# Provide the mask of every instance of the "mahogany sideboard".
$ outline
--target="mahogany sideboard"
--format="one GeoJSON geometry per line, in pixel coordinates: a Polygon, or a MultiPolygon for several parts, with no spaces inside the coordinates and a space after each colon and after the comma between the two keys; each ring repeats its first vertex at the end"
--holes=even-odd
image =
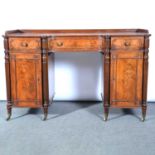
{"type": "MultiPolygon", "coordinates": [[[[6,31],[4,37],[5,59],[6,76],[7,96],[7,106],[8,116],[7,120],[9,120],[11,116],[12,107],[25,107],[38,108],[42,107],[44,111],[44,120],[48,119],[47,118],[49,102],[48,67],[48,59],[50,54],[52,58],[52,62],[51,67],[54,67],[54,53],[59,52],[100,52],[102,57],[103,65],[103,84],[104,92],[102,96],[104,111],[104,120],[107,120],[109,111],[109,107],[124,108],[135,108],[142,107],[142,121],[145,120],[147,104],[147,84],[148,70],[149,34],[148,30],[142,29],[95,29],[93,30],[18,30],[6,31]]],[[[52,74],[53,78],[52,93],[54,96],[54,69],[52,74]]]]}

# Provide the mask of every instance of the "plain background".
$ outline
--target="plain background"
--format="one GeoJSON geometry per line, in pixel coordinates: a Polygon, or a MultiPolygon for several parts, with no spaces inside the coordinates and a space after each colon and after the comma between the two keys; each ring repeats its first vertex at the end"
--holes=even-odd
{"type": "MultiPolygon", "coordinates": [[[[120,0],[58,0],[12,0],[14,1],[6,0],[0,0],[0,34],[4,34],[5,30],[18,29],[83,29],[126,28],[141,28],[148,29],[152,35],[150,39],[149,70],[148,96],[148,100],[151,101],[155,100],[154,90],[155,80],[155,74],[154,70],[155,66],[155,44],[152,43],[155,42],[154,33],[155,35],[155,25],[154,18],[155,14],[154,1],[150,0],[145,1],[143,0],[126,0],[128,1],[120,0]]],[[[101,59],[100,54],[92,54],[94,53],[87,54],[83,53],[79,54],[70,54],[67,53],[63,54],[56,54],[55,67],[55,89],[56,93],[55,100],[100,100],[100,94],[102,90],[101,73],[101,59]]],[[[1,36],[0,39],[0,100],[6,100],[5,74],[4,63],[4,58],[3,39],[1,36]]]]}

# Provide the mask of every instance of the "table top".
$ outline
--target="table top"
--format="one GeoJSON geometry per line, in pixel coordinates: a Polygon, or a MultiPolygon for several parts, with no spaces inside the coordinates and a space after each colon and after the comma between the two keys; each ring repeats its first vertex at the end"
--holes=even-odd
{"type": "Polygon", "coordinates": [[[149,31],[146,29],[61,29],[63,30],[57,29],[58,30],[54,29],[52,30],[47,29],[20,29],[16,30],[12,30],[6,31],[4,36],[7,37],[44,37],[61,36],[109,36],[107,35],[112,36],[150,36],[149,31]]]}

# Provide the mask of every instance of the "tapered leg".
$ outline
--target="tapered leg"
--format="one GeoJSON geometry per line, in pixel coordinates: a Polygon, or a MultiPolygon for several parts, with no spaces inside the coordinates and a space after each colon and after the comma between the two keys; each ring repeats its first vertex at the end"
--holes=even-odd
{"type": "Polygon", "coordinates": [[[147,107],[148,106],[144,105],[146,106],[142,105],[142,119],[143,123],[145,120],[147,107]]]}
{"type": "Polygon", "coordinates": [[[103,80],[104,96],[102,96],[102,98],[104,109],[104,120],[107,121],[109,112],[110,102],[110,42],[111,44],[110,37],[108,36],[106,36],[106,48],[104,52],[103,54],[102,52],[102,57],[103,67],[104,71],[103,69],[103,80]]]}
{"type": "Polygon", "coordinates": [[[49,94],[48,89],[49,91],[48,84],[48,51],[47,49],[48,45],[48,41],[46,37],[44,38],[42,38],[42,46],[43,44],[42,51],[42,68],[43,72],[42,70],[43,84],[43,104],[44,116],[43,120],[45,121],[47,118],[48,112],[49,98],[49,94]]]}
{"type": "Polygon", "coordinates": [[[12,105],[11,104],[7,104],[7,109],[8,117],[6,119],[7,121],[10,120],[12,113],[12,105]]]}
{"type": "Polygon", "coordinates": [[[9,54],[8,39],[7,37],[4,37],[4,41],[5,53],[5,66],[6,80],[7,95],[7,110],[8,116],[6,120],[9,120],[11,118],[12,110],[11,95],[11,87],[10,72],[10,63],[9,54]]]}
{"type": "Polygon", "coordinates": [[[109,106],[104,106],[104,121],[107,121],[109,112],[109,106]]]}
{"type": "Polygon", "coordinates": [[[149,49],[148,51],[149,45],[149,36],[145,36],[144,39],[145,37],[144,42],[144,55],[143,60],[144,58],[143,63],[143,80],[142,95],[142,121],[145,121],[147,106],[147,88],[148,72],[148,62],[149,64],[148,59],[148,55],[149,49]]]}

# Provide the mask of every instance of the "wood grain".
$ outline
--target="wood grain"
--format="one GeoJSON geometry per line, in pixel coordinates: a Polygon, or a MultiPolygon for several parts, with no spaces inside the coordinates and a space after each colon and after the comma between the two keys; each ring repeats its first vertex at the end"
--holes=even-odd
{"type": "MultiPolygon", "coordinates": [[[[8,119],[10,118],[12,106],[19,107],[28,107],[35,108],[42,107],[44,111],[44,120],[46,120],[48,112],[49,100],[48,65],[49,56],[47,55],[51,54],[52,61],[51,65],[53,70],[52,74],[53,84],[54,82],[54,52],[102,52],[103,74],[103,86],[104,90],[103,103],[105,115],[105,120],[107,120],[109,111],[109,107],[124,108],[133,108],[142,107],[142,112],[143,120],[145,119],[147,103],[147,90],[148,70],[149,34],[148,30],[142,29],[101,29],[95,30],[91,29],[89,30],[19,30],[7,31],[4,37],[5,59],[7,90],[7,101],[8,119]]],[[[52,89],[52,93],[54,93],[54,83],[52,89]]]]}
{"type": "Polygon", "coordinates": [[[11,84],[13,106],[28,107],[40,107],[42,104],[42,88],[41,61],[41,55],[39,54],[11,54],[10,57],[10,61],[11,79],[12,83],[11,84]]]}
{"type": "Polygon", "coordinates": [[[130,50],[130,49],[134,50],[138,50],[143,49],[144,43],[144,37],[112,37],[111,42],[111,49],[121,49],[130,50]]]}
{"type": "Polygon", "coordinates": [[[41,49],[41,43],[40,38],[9,38],[9,49],[12,50],[21,50],[22,53],[22,50],[34,50],[41,49]]]}
{"type": "Polygon", "coordinates": [[[103,45],[105,48],[105,41],[104,39],[100,39],[100,37],[55,37],[51,39],[49,39],[48,44],[49,50],[51,50],[55,52],[61,52],[66,51],[71,52],[76,51],[80,52],[87,51],[91,52],[92,51],[101,51],[103,45]]]}
{"type": "Polygon", "coordinates": [[[111,87],[110,85],[111,91],[111,96],[110,98],[111,106],[126,107],[128,107],[141,106],[142,98],[142,79],[143,59],[143,53],[138,51],[133,51],[127,52],[127,50],[124,54],[124,51],[113,51],[115,52],[111,52],[111,87]]]}

